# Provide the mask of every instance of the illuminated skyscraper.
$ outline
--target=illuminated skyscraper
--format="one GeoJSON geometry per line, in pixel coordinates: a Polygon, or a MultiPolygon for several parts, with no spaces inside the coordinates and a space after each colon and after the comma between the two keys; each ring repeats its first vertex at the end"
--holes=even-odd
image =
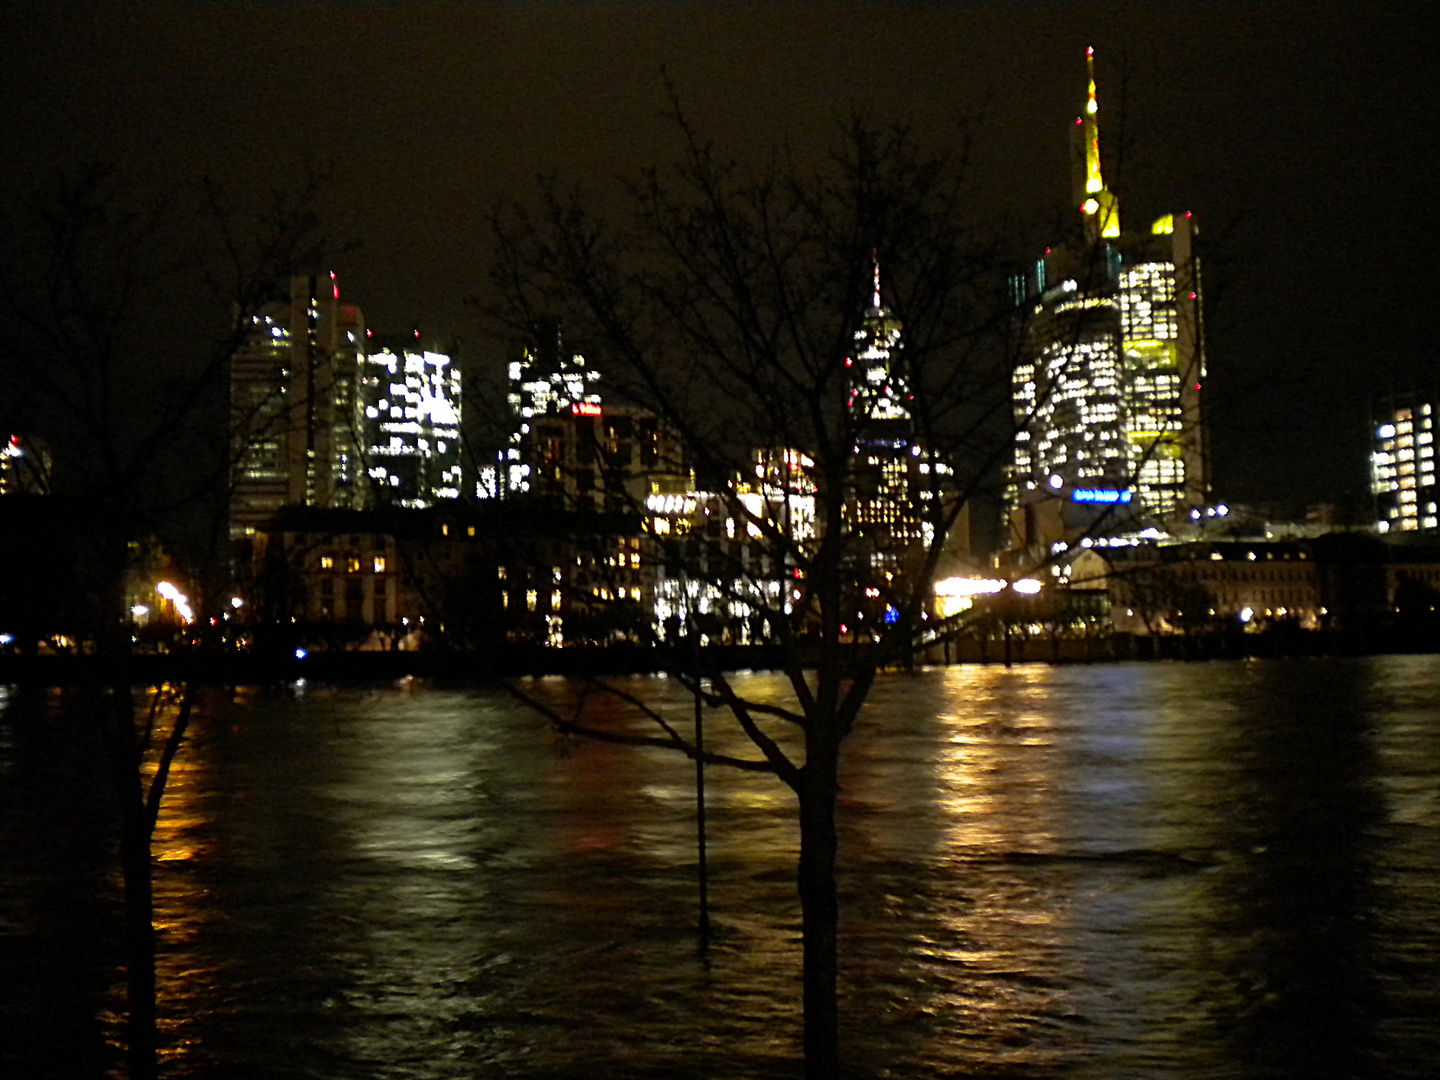
{"type": "Polygon", "coordinates": [[[1372,490],[1376,500],[1377,528],[1381,533],[1434,532],[1440,527],[1440,514],[1437,510],[1440,492],[1436,479],[1435,421],[1440,418],[1440,393],[1433,392],[1426,394],[1392,395],[1377,409],[1371,465],[1372,490]]]}
{"type": "Polygon", "coordinates": [[[364,418],[364,454],[372,498],[378,503],[415,508],[428,506],[439,500],[459,498],[461,483],[460,434],[461,400],[461,376],[450,355],[421,348],[418,330],[410,336],[390,339],[367,336],[368,351],[363,361],[362,403],[364,418]]]}
{"type": "Polygon", "coordinates": [[[1075,519],[1064,504],[1118,504],[1125,509],[1114,518],[1128,528],[1156,525],[1208,500],[1208,439],[1201,405],[1205,373],[1200,279],[1195,249],[1196,225],[1190,213],[1164,215],[1143,234],[1122,231],[1118,199],[1106,184],[1100,160],[1099,109],[1093,70],[1093,50],[1087,51],[1088,92],[1084,114],[1076,118],[1075,176],[1084,241],[1077,246],[1051,248],[1017,284],[1017,299],[1028,320],[1026,352],[1013,377],[1017,438],[1014,467],[1008,493],[1014,547],[1060,540],[1075,519]]]}
{"type": "Polygon", "coordinates": [[[232,539],[252,535],[280,506],[362,507],[366,500],[360,441],[361,422],[358,389],[364,334],[363,317],[358,306],[341,304],[333,272],[328,278],[298,277],[291,279],[289,300],[271,304],[255,317],[247,341],[232,359],[230,417],[232,476],[230,531],[232,539]]]}
{"type": "Polygon", "coordinates": [[[537,491],[545,485],[566,484],[560,443],[568,438],[563,430],[573,417],[600,417],[602,410],[598,384],[601,373],[589,366],[581,354],[565,352],[559,321],[550,318],[536,323],[531,340],[509,365],[507,402],[513,426],[497,467],[482,469],[477,486],[478,498],[500,498],[537,491]]]}
{"type": "Polygon", "coordinates": [[[925,496],[925,485],[920,482],[921,449],[916,442],[911,407],[913,397],[904,375],[902,360],[902,324],[882,300],[879,262],[874,266],[872,299],[855,334],[855,353],[845,361],[850,371],[849,403],[856,433],[855,494],[847,508],[856,531],[873,536],[881,547],[894,548],[921,538],[924,530],[917,503],[925,496]]]}

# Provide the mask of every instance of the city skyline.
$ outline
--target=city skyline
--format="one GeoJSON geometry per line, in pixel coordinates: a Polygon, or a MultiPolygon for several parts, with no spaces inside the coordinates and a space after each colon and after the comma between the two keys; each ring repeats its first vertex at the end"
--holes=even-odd
{"type": "Polygon", "coordinates": [[[5,15],[7,192],[85,158],[119,157],[158,180],[204,173],[234,186],[275,182],[309,159],[332,166],[334,204],[367,243],[334,265],[378,325],[422,325],[466,339],[461,359],[499,373],[503,351],[476,338],[475,318],[463,300],[482,285],[489,248],[488,209],[498,197],[529,197],[537,172],[598,185],[644,164],[673,161],[679,141],[664,113],[662,63],[700,132],[745,159],[782,144],[812,154],[850,108],[910,122],[923,138],[949,138],[967,111],[980,110],[977,192],[994,214],[1031,223],[1016,232],[1047,240],[1067,206],[1063,125],[1071,121],[1083,47],[1095,45],[1121,163],[1113,185],[1136,221],[1190,208],[1206,223],[1211,377],[1217,494],[1228,499],[1303,502],[1364,494],[1369,443],[1367,395],[1424,381],[1435,365],[1432,307],[1412,255],[1438,231],[1426,178],[1435,171],[1434,84],[1423,75],[1436,30],[1414,7],[1263,11],[1228,5],[1184,16],[1131,7],[942,9],[862,4],[838,21],[809,6],[739,7],[485,6],[424,13],[314,5],[299,11],[166,8],[155,12],[96,4],[79,11],[5,15]]]}

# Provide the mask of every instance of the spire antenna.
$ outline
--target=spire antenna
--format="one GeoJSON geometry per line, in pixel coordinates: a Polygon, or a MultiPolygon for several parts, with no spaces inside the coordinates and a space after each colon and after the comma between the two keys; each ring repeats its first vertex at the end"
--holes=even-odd
{"type": "Polygon", "coordinates": [[[1086,62],[1088,90],[1084,116],[1077,118],[1084,147],[1083,170],[1083,184],[1084,200],[1080,208],[1085,217],[1086,233],[1091,241],[1120,236],[1120,223],[1117,199],[1105,184],[1101,165],[1098,120],[1099,107],[1094,68],[1094,49],[1092,45],[1086,49],[1086,62]]]}

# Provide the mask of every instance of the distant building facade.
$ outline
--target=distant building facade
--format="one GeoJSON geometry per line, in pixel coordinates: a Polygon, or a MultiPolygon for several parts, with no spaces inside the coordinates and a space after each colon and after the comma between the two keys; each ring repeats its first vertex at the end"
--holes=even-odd
{"type": "Polygon", "coordinates": [[[1440,549],[1389,545],[1362,534],[1333,533],[1302,540],[1233,539],[1088,548],[1064,567],[1057,584],[1064,587],[1108,591],[1114,630],[1124,633],[1147,634],[1189,633],[1231,626],[1253,632],[1288,625],[1299,629],[1361,632],[1394,625],[1398,613],[1427,597],[1440,599],[1440,549]]]}
{"type": "Polygon", "coordinates": [[[1370,463],[1372,493],[1375,499],[1377,528],[1381,533],[1433,533],[1440,529],[1440,491],[1436,479],[1436,422],[1440,417],[1440,392],[1432,391],[1389,395],[1377,402],[1373,428],[1373,446],[1370,463]]]}
{"type": "Polygon", "coordinates": [[[631,630],[642,607],[638,581],[639,570],[621,556],[639,550],[638,519],[621,515],[568,514],[515,502],[346,512],[291,507],[274,516],[255,540],[252,584],[255,618],[306,646],[412,648],[443,640],[456,646],[474,648],[497,643],[559,645],[612,640],[628,628],[616,613],[626,612],[631,630]]]}
{"type": "Polygon", "coordinates": [[[407,337],[383,338],[367,335],[361,392],[364,459],[372,503],[417,508],[460,497],[462,480],[461,441],[462,390],[461,375],[451,354],[422,348],[418,331],[407,337]]]}
{"type": "Polygon", "coordinates": [[[530,338],[507,368],[507,403],[511,425],[508,440],[496,465],[481,470],[475,494],[482,499],[507,498],[545,489],[552,496],[567,482],[563,474],[563,450],[557,441],[565,438],[563,428],[575,418],[600,416],[601,400],[598,388],[600,373],[588,365],[581,354],[566,352],[559,320],[548,319],[537,322],[530,338]]]}
{"type": "Polygon", "coordinates": [[[358,392],[364,346],[364,316],[358,307],[341,303],[334,275],[292,278],[288,300],[269,304],[253,317],[246,340],[231,360],[230,421],[232,474],[230,537],[253,536],[266,519],[284,506],[347,508],[363,506],[367,498],[362,451],[362,417],[358,392]]]}

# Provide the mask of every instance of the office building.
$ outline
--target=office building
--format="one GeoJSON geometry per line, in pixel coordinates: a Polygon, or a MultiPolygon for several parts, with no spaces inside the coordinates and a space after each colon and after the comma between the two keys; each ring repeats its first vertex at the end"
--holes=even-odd
{"type": "Polygon", "coordinates": [[[1080,229],[1078,243],[1050,248],[1016,283],[1017,305],[1025,317],[1025,351],[1014,373],[1013,396],[1017,434],[1013,470],[1007,494],[1014,548],[1046,547],[1093,527],[1102,513],[1110,530],[1152,530],[1203,505],[1208,499],[1208,449],[1203,404],[1205,373],[1201,285],[1196,248],[1196,222],[1190,213],[1163,215],[1141,234],[1122,229],[1119,200],[1107,184],[1101,164],[1098,101],[1091,52],[1087,53],[1088,93],[1084,113],[1075,119],[1075,180],[1080,229]]]}
{"type": "Polygon", "coordinates": [[[362,367],[363,451],[371,501],[378,505],[419,508],[460,496],[462,471],[460,433],[462,402],[461,375],[450,354],[423,348],[418,330],[408,336],[386,339],[367,334],[367,350],[362,367]]]}
{"type": "Polygon", "coordinates": [[[291,279],[288,300],[273,302],[253,317],[248,337],[232,358],[230,416],[232,476],[230,527],[231,538],[253,536],[261,524],[284,505],[347,509],[364,505],[367,497],[361,446],[362,421],[358,392],[364,336],[363,315],[358,307],[341,303],[334,273],[327,276],[302,276],[291,279]]]}
{"type": "Polygon", "coordinates": [[[577,439],[569,438],[570,450],[561,444],[567,440],[566,428],[573,418],[591,418],[601,416],[601,399],[598,390],[599,372],[587,364],[582,354],[566,354],[559,320],[549,319],[537,321],[530,340],[509,364],[507,402],[512,427],[496,466],[481,468],[475,492],[480,499],[507,498],[539,491],[552,496],[563,493],[567,484],[564,467],[575,462],[577,439]]]}
{"type": "Polygon", "coordinates": [[[1377,531],[1390,534],[1436,532],[1440,519],[1437,509],[1440,495],[1436,482],[1435,423],[1440,416],[1440,394],[1432,390],[1428,393],[1392,394],[1377,402],[1371,463],[1372,492],[1375,498],[1377,531]]]}

